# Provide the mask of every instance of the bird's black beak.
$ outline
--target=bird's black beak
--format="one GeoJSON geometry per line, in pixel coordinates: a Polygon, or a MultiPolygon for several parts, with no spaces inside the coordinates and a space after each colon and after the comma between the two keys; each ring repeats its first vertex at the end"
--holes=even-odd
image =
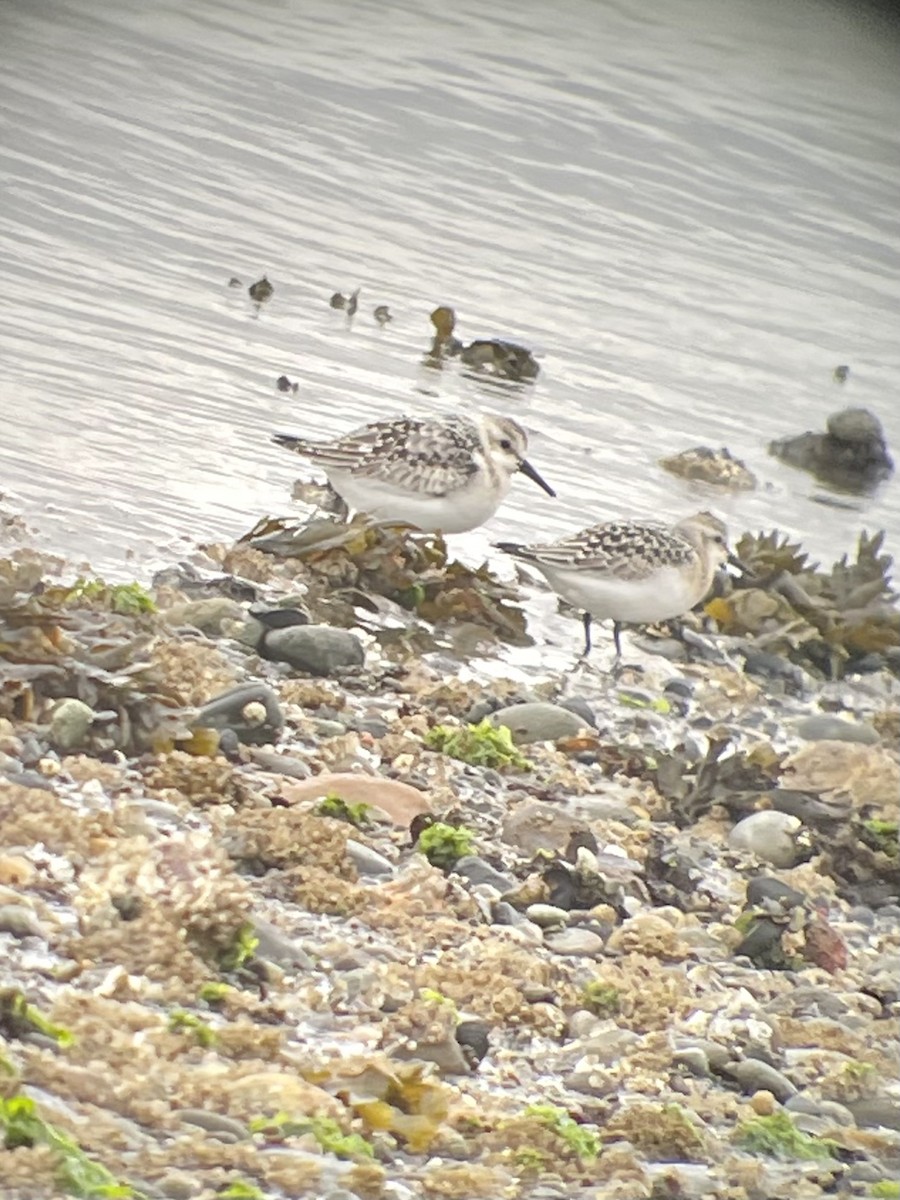
{"type": "Polygon", "coordinates": [[[550,497],[556,497],[556,493],[546,482],[531,464],[525,459],[521,459],[518,466],[518,470],[534,482],[546,492],[550,497]]]}
{"type": "Polygon", "coordinates": [[[753,580],[757,578],[756,573],[750,568],[739,558],[734,553],[729,553],[727,557],[727,562],[744,577],[749,580],[753,580]]]}

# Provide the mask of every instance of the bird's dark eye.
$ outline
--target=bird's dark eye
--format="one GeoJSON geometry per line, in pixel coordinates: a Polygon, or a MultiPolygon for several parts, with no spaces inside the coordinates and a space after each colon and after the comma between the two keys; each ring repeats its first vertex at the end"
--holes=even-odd
{"type": "Polygon", "coordinates": [[[511,440],[507,438],[503,438],[499,443],[500,448],[504,450],[512,450],[513,446],[511,440]]]}

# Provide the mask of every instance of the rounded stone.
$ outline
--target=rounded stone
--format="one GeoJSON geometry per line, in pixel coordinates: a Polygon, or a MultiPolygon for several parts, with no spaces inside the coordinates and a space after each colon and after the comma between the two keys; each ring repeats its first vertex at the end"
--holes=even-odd
{"type": "Polygon", "coordinates": [[[871,725],[848,721],[832,714],[814,714],[800,720],[796,726],[797,735],[807,741],[842,741],[866,744],[874,744],[880,741],[879,734],[871,725]]]}
{"type": "Polygon", "coordinates": [[[495,711],[488,718],[494,727],[502,725],[509,728],[514,742],[518,744],[525,744],[543,741],[552,741],[579,733],[585,728],[586,723],[583,717],[560,705],[542,702],[528,702],[502,708],[495,711]]]}
{"type": "Polygon", "coordinates": [[[370,847],[349,837],[346,842],[346,852],[360,873],[369,876],[381,876],[393,874],[393,865],[381,854],[370,847]]]}
{"type": "Polygon", "coordinates": [[[5,904],[0,906],[0,933],[8,933],[18,938],[22,938],[30,936],[45,937],[44,932],[35,914],[27,906],[20,904],[5,904]]]}
{"type": "Polygon", "coordinates": [[[796,816],[774,810],[767,810],[751,814],[736,824],[727,836],[730,849],[748,852],[778,868],[789,868],[795,864],[797,856],[796,836],[803,824],[796,816]]]}
{"type": "Polygon", "coordinates": [[[330,676],[348,668],[362,666],[365,659],[363,644],[359,638],[350,631],[325,625],[298,625],[272,630],[266,634],[265,650],[268,657],[285,662],[298,669],[319,676],[330,676]]]}
{"type": "Polygon", "coordinates": [[[74,698],[68,698],[60,701],[56,706],[51,717],[49,733],[51,741],[59,749],[65,751],[82,746],[86,739],[94,719],[94,710],[82,701],[74,698]]]}
{"type": "Polygon", "coordinates": [[[567,925],[568,920],[568,913],[563,909],[551,904],[541,903],[533,903],[526,908],[525,915],[535,924],[544,929],[567,925]]]}
{"type": "Polygon", "coordinates": [[[250,744],[272,743],[277,738],[284,726],[284,716],[277,696],[271,688],[261,683],[248,683],[232,688],[210,700],[198,710],[192,723],[194,728],[208,728],[232,731],[239,741],[250,744]]]}
{"type": "Polygon", "coordinates": [[[850,407],[829,415],[826,425],[829,434],[835,439],[843,442],[856,443],[882,442],[884,437],[881,422],[872,412],[864,408],[850,407]]]}
{"type": "Polygon", "coordinates": [[[556,954],[567,956],[576,956],[597,957],[602,953],[604,944],[602,938],[589,930],[578,928],[569,928],[549,933],[545,936],[545,946],[556,954]]]}
{"type": "Polygon", "coordinates": [[[797,1093],[797,1087],[774,1067],[758,1059],[747,1058],[736,1064],[733,1074],[745,1092],[754,1093],[761,1091],[768,1091],[779,1101],[784,1102],[797,1093]]]}
{"type": "Polygon", "coordinates": [[[777,1103],[775,1097],[771,1091],[764,1089],[756,1091],[751,1097],[750,1102],[751,1106],[756,1114],[760,1116],[770,1116],[774,1113],[777,1103]]]}

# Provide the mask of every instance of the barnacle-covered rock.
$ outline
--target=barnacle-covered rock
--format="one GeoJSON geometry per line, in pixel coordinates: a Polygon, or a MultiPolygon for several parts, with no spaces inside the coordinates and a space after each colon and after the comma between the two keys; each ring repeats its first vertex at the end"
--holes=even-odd
{"type": "Polygon", "coordinates": [[[660,465],[670,473],[693,482],[698,482],[733,491],[756,489],[758,480],[742,461],[734,457],[726,447],[717,450],[704,446],[698,446],[660,459],[660,465]]]}

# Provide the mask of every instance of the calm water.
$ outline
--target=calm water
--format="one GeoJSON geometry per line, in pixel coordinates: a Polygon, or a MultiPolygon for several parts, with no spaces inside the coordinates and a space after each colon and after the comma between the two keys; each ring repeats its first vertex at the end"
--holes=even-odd
{"type": "Polygon", "coordinates": [[[113,573],[142,574],[199,540],[240,534],[263,513],[290,513],[289,487],[303,464],[267,443],[271,429],[330,434],[376,415],[482,407],[517,414],[532,432],[532,459],[562,493],[555,505],[523,479],[491,526],[462,540],[476,554],[496,536],[553,535],[620,512],[677,516],[711,502],[660,471],[658,457],[700,442],[727,446],[761,475],[763,489],[715,505],[737,528],[781,525],[827,557],[851,548],[860,528],[887,527],[894,552],[900,548],[900,485],[839,510],[822,504],[823,487],[766,456],[769,438],[821,426],[827,413],[849,402],[873,407],[900,452],[900,43],[896,31],[863,9],[796,0],[567,0],[551,5],[534,0],[272,1],[6,0],[0,5],[0,486],[52,546],[113,573]],[[455,305],[463,337],[502,335],[524,342],[541,355],[542,375],[533,390],[505,389],[422,366],[432,306],[455,305]],[[277,292],[260,313],[228,278],[250,282],[266,271],[277,292]],[[363,288],[353,327],[326,303],[332,291],[363,288]],[[301,383],[297,395],[278,394],[273,381],[284,371],[301,383]],[[381,331],[370,312],[387,302],[396,320],[381,331]],[[852,367],[843,389],[830,376],[839,362],[852,367]]]}

